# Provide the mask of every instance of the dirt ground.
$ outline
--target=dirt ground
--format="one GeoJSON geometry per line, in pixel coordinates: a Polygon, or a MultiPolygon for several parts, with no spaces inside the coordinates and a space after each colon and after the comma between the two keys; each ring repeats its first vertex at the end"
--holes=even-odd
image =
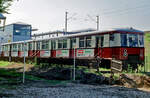
{"type": "MultiPolygon", "coordinates": [[[[14,62],[10,64],[10,65],[2,67],[1,65],[0,68],[11,69],[21,69],[18,71],[22,71],[22,70],[24,66],[24,64],[22,63],[16,63],[14,62]]],[[[30,64],[25,64],[25,69],[26,71],[30,71],[31,69],[34,65],[30,64]]]]}

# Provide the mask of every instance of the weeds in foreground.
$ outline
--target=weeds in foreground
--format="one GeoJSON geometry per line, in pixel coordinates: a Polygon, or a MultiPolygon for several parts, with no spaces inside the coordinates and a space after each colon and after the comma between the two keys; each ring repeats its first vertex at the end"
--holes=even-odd
{"type": "Polygon", "coordinates": [[[0,61],[0,67],[4,67],[9,65],[13,63],[13,62],[4,61],[0,61]]]}

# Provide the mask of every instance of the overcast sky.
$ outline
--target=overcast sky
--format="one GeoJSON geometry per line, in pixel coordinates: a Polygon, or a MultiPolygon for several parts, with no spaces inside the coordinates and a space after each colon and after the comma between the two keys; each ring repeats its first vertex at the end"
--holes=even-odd
{"type": "Polygon", "coordinates": [[[7,17],[7,23],[5,24],[8,24],[16,22],[22,22],[30,24],[35,28],[39,28],[39,32],[44,32],[58,30],[63,30],[65,25],[65,11],[69,12],[68,13],[68,31],[75,30],[77,30],[89,28],[96,28],[96,16],[99,15],[100,19],[100,29],[102,30],[106,30],[110,28],[131,27],[142,30],[150,30],[150,0],[19,0],[17,3],[17,0],[16,0],[10,8],[10,13],[12,14],[6,15],[7,17]]]}

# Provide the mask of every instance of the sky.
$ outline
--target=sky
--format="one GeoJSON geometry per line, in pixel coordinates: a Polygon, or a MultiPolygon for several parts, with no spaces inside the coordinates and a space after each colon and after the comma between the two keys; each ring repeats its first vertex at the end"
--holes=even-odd
{"type": "Polygon", "coordinates": [[[68,31],[85,29],[90,28],[96,28],[96,16],[99,16],[100,20],[99,19],[100,24],[99,28],[101,29],[99,30],[105,30],[113,28],[119,28],[132,27],[141,30],[145,31],[146,30],[150,30],[150,0],[20,0],[18,1],[16,0],[12,5],[9,10],[10,14],[5,14],[6,18],[7,16],[6,24],[9,24],[17,22],[23,22],[29,24],[31,24],[33,28],[35,28],[39,29],[37,33],[41,32],[45,32],[59,30],[64,30],[65,26],[65,13],[67,10],[68,14],[68,31]]]}

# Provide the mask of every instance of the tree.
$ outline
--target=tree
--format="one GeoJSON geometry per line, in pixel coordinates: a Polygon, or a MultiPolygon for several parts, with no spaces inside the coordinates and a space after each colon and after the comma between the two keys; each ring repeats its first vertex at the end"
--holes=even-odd
{"type": "Polygon", "coordinates": [[[11,5],[14,0],[0,0],[0,13],[8,13],[8,10],[10,9],[8,9],[11,5]]]}

